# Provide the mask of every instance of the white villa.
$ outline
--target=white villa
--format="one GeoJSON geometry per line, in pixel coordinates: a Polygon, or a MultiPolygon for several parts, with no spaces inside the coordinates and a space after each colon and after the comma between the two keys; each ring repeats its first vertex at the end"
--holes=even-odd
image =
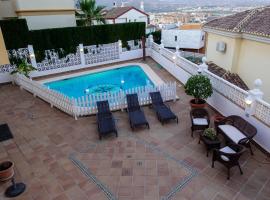
{"type": "Polygon", "coordinates": [[[180,49],[195,50],[199,51],[201,49],[205,46],[205,33],[201,30],[184,30],[173,29],[169,30],[162,30],[162,40],[165,47],[174,48],[179,47],[180,49]]]}
{"type": "Polygon", "coordinates": [[[109,24],[123,23],[134,22],[145,22],[147,26],[149,23],[149,15],[143,11],[138,9],[134,7],[128,6],[124,6],[122,7],[115,7],[107,11],[104,17],[106,19],[106,23],[109,24]]]}

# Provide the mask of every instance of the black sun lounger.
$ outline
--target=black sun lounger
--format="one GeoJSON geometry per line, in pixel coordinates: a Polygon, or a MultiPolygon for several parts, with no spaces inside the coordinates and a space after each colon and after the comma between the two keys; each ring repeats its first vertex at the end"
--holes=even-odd
{"type": "Polygon", "coordinates": [[[97,122],[98,126],[99,138],[101,140],[103,136],[108,134],[111,133],[115,133],[116,135],[116,137],[118,137],[118,133],[116,129],[115,122],[115,121],[109,107],[109,103],[106,99],[106,101],[98,101],[97,104],[98,111],[97,116],[97,122]]]}
{"type": "Polygon", "coordinates": [[[136,94],[127,94],[127,109],[129,116],[130,125],[133,131],[135,127],[137,127],[145,125],[148,129],[150,128],[149,124],[146,119],[144,113],[139,104],[138,97],[138,95],[136,94]]]}
{"type": "Polygon", "coordinates": [[[152,101],[152,105],[157,115],[158,120],[163,124],[168,121],[172,120],[176,120],[177,124],[178,122],[178,118],[171,110],[167,105],[165,105],[160,93],[161,92],[151,92],[150,95],[152,101]]]}

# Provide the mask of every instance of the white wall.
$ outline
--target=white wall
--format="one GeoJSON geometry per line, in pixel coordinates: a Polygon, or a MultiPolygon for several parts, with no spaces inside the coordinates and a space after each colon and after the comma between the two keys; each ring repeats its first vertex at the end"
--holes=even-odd
{"type": "Polygon", "coordinates": [[[110,19],[105,20],[106,22],[106,24],[113,24],[114,22],[114,20],[110,19]]]}
{"type": "Polygon", "coordinates": [[[181,30],[176,29],[172,30],[162,30],[162,39],[165,47],[169,47],[174,48],[177,46],[181,47],[179,48],[194,49],[199,49],[203,47],[205,42],[204,32],[200,30],[181,30]],[[175,36],[177,36],[177,41],[175,41],[175,36]]]}
{"type": "Polygon", "coordinates": [[[18,10],[46,10],[51,9],[55,10],[60,9],[74,9],[74,0],[14,0],[16,1],[17,9],[18,10]]]}
{"type": "Polygon", "coordinates": [[[76,19],[74,14],[64,14],[62,15],[50,15],[32,16],[26,16],[20,17],[26,19],[29,29],[30,30],[43,29],[48,28],[52,28],[71,27],[76,26],[76,19]]]}
{"type": "Polygon", "coordinates": [[[128,22],[127,19],[127,18],[122,17],[124,18],[120,17],[116,19],[115,18],[115,23],[124,23],[128,22]]]}
{"type": "Polygon", "coordinates": [[[15,12],[15,2],[14,0],[2,1],[0,0],[0,19],[2,18],[11,17],[15,17],[17,16],[15,12]]]}

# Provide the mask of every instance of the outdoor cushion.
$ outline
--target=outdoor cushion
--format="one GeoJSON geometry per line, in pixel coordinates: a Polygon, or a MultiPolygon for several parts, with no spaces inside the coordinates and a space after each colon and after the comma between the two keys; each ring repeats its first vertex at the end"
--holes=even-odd
{"type": "Polygon", "coordinates": [[[207,119],[203,118],[194,118],[193,120],[193,124],[198,125],[208,125],[208,123],[207,119]]]}
{"type": "Polygon", "coordinates": [[[176,118],[176,115],[166,106],[164,105],[160,105],[162,106],[157,106],[155,107],[158,115],[161,119],[165,120],[174,119],[176,118]]]}
{"type": "MultiPolygon", "coordinates": [[[[227,146],[219,150],[222,152],[231,154],[236,153],[234,150],[227,146]]],[[[227,162],[229,161],[229,158],[227,156],[223,155],[221,155],[221,159],[222,159],[227,162]]]]}
{"type": "Polygon", "coordinates": [[[235,143],[238,144],[239,141],[245,138],[246,138],[246,136],[236,128],[234,126],[230,125],[220,125],[219,127],[223,132],[225,134],[235,143]]]}
{"type": "Polygon", "coordinates": [[[129,113],[130,117],[132,120],[131,119],[132,124],[136,126],[138,125],[142,125],[147,124],[147,121],[144,114],[141,110],[137,110],[133,112],[131,112],[129,113]]]}

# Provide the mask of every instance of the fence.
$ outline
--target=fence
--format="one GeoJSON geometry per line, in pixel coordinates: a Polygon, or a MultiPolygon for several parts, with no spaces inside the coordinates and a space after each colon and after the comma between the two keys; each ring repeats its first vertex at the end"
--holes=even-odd
{"type": "Polygon", "coordinates": [[[128,90],[115,92],[110,92],[93,95],[86,95],[82,97],[78,98],[70,98],[53,90],[51,90],[37,82],[33,80],[29,79],[24,76],[20,75],[16,75],[14,78],[15,83],[19,85],[21,88],[26,90],[38,97],[49,103],[53,107],[55,107],[70,115],[74,116],[76,118],[82,116],[91,115],[97,113],[97,109],[96,104],[97,101],[107,100],[110,102],[110,106],[111,110],[122,110],[127,107],[126,94],[137,93],[139,98],[140,105],[146,105],[151,103],[149,93],[155,91],[160,91],[164,101],[175,100],[177,96],[176,95],[176,83],[168,83],[158,86],[148,86],[132,88],[128,90]]]}

